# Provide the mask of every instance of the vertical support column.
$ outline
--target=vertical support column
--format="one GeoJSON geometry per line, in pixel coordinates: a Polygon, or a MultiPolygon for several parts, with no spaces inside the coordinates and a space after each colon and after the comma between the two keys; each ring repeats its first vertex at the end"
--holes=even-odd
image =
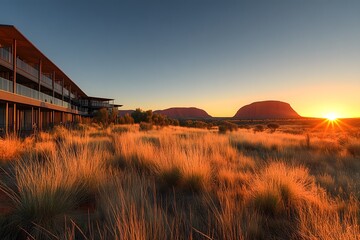
{"type": "Polygon", "coordinates": [[[15,134],[17,131],[17,112],[16,103],[14,103],[13,106],[13,128],[15,134]]]}
{"type": "Polygon", "coordinates": [[[52,91],[53,103],[55,103],[55,98],[54,100],[55,96],[55,72],[54,70],[52,77],[52,91]]]}
{"type": "Polygon", "coordinates": [[[31,107],[31,128],[34,124],[34,107],[31,107]]]}
{"type": "Polygon", "coordinates": [[[40,96],[41,92],[41,83],[42,67],[42,62],[40,58],[39,63],[39,70],[38,74],[39,72],[38,79],[38,99],[41,100],[40,96]]]}
{"type": "Polygon", "coordinates": [[[9,106],[8,107],[9,103],[7,102],[6,101],[5,114],[5,133],[8,134],[9,128],[9,106]]]}
{"type": "Polygon", "coordinates": [[[62,79],[62,105],[64,101],[64,79],[62,79]]]}
{"type": "Polygon", "coordinates": [[[41,113],[41,109],[39,106],[38,111],[38,129],[41,130],[42,128],[42,118],[41,115],[42,117],[41,113]]]}
{"type": "Polygon", "coordinates": [[[72,103],[71,98],[71,84],[69,87],[69,100],[71,110],[72,108],[72,104],[71,101],[72,103]]]}
{"type": "Polygon", "coordinates": [[[17,65],[17,44],[16,39],[13,39],[12,51],[13,63],[13,93],[16,93],[16,81],[17,65]]]}
{"type": "Polygon", "coordinates": [[[55,123],[55,112],[53,109],[51,112],[52,117],[51,115],[51,122],[53,126],[55,123]]]}

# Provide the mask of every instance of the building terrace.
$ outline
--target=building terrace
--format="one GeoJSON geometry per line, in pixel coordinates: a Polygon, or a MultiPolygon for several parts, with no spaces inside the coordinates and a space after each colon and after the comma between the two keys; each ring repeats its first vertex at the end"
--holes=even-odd
{"type": "Polygon", "coordinates": [[[31,131],[34,126],[40,129],[44,129],[57,124],[76,121],[80,122],[85,118],[92,117],[96,111],[102,108],[112,109],[122,106],[113,103],[113,99],[94,97],[89,96],[78,86],[59,68],[18,31],[13,25],[0,25],[0,127],[3,133],[14,132],[22,132],[31,131]]]}

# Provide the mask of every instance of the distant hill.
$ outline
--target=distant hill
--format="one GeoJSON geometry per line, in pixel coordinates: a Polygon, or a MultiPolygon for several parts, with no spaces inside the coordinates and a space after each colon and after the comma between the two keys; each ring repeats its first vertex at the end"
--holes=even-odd
{"type": "Polygon", "coordinates": [[[167,109],[154,111],[154,113],[162,114],[174,119],[207,119],[212,118],[206,111],[193,107],[177,107],[175,108],[169,108],[167,109]]]}
{"type": "Polygon", "coordinates": [[[125,116],[126,114],[130,114],[130,115],[136,110],[118,110],[118,116],[121,117],[125,116]]]}
{"type": "Polygon", "coordinates": [[[302,118],[288,103],[279,101],[260,101],[256,102],[244,106],[240,108],[237,112],[234,117],[236,119],[281,119],[298,118],[302,118]]]}

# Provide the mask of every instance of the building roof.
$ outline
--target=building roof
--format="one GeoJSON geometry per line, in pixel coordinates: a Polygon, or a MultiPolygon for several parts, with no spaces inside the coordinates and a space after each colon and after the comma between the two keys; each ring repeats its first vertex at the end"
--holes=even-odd
{"type": "Polygon", "coordinates": [[[13,42],[13,39],[16,39],[17,49],[17,55],[20,55],[27,63],[31,63],[35,65],[39,63],[40,59],[42,63],[42,73],[51,73],[55,72],[56,80],[64,80],[64,84],[67,86],[71,86],[72,91],[76,91],[81,97],[87,97],[86,93],[79,87],[58,67],[49,59],[38,49],[21,33],[17,30],[15,26],[11,25],[4,25],[0,24],[0,46],[12,46],[13,42]]]}
{"type": "Polygon", "coordinates": [[[104,101],[108,101],[115,100],[110,98],[97,97],[91,96],[87,96],[87,99],[91,100],[104,101]]]}

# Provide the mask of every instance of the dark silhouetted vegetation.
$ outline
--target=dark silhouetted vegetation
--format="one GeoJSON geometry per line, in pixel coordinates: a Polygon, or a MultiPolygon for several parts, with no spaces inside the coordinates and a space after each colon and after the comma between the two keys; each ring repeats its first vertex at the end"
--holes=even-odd
{"type": "Polygon", "coordinates": [[[266,126],[270,129],[270,133],[271,131],[272,133],[276,131],[279,127],[279,125],[274,123],[270,123],[266,126]]]}
{"type": "Polygon", "coordinates": [[[170,119],[166,116],[162,114],[153,113],[152,110],[150,110],[144,111],[139,108],[138,107],[131,115],[135,123],[142,123],[140,122],[147,123],[151,123],[152,125],[161,126],[166,126],[170,125],[177,126],[179,125],[179,121],[175,119],[170,119]]]}
{"type": "Polygon", "coordinates": [[[263,132],[264,131],[264,127],[261,125],[257,125],[253,128],[253,132],[255,133],[259,132],[263,132]]]}
{"type": "Polygon", "coordinates": [[[226,133],[228,131],[233,132],[231,131],[236,131],[238,129],[238,125],[227,121],[222,121],[219,126],[219,133],[226,133]]]}

